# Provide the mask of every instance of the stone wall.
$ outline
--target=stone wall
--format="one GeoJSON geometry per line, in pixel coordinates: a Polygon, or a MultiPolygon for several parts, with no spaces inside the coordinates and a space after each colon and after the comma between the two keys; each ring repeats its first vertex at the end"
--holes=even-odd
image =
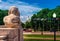
{"type": "Polygon", "coordinates": [[[20,41],[19,36],[20,35],[18,35],[20,31],[19,32],[18,28],[0,28],[0,41],[20,41]],[[1,36],[2,36],[2,37],[1,38],[1,36]]]}

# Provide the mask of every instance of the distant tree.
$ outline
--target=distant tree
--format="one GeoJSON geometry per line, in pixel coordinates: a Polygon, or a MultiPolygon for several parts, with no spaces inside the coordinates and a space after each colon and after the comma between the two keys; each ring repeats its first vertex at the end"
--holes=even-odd
{"type": "MultiPolygon", "coordinates": [[[[56,29],[58,29],[58,25],[60,25],[60,6],[57,6],[56,8],[53,9],[48,9],[48,8],[43,9],[36,13],[36,14],[33,14],[33,16],[31,17],[31,24],[32,24],[32,28],[36,30],[39,29],[38,27],[39,27],[39,24],[40,24],[40,28],[43,29],[43,24],[44,24],[44,29],[46,32],[47,30],[51,30],[54,27],[53,24],[57,25],[55,27],[56,27],[56,29]],[[56,18],[59,18],[59,19],[56,20],[55,24],[53,20],[53,16],[52,17],[53,13],[56,13],[57,16],[56,18]],[[40,18],[41,19],[43,18],[43,19],[47,19],[43,21],[42,20],[37,20],[37,18],[40,18]],[[35,21],[34,19],[36,19],[35,21]],[[59,21],[59,24],[58,21],[59,21]],[[37,26],[35,27],[35,26],[37,26]],[[36,28],[36,29],[35,28],[36,28]]],[[[60,29],[60,26],[59,26],[59,29],[60,29]]]]}
{"type": "Polygon", "coordinates": [[[21,22],[22,28],[25,28],[25,24],[21,22]]]}
{"type": "Polygon", "coordinates": [[[31,28],[31,23],[27,21],[26,20],[25,27],[27,29],[31,28]]]}
{"type": "Polygon", "coordinates": [[[38,15],[34,14],[33,15],[31,18],[31,25],[33,30],[34,28],[34,31],[37,31],[37,19],[36,21],[37,16],[38,15]]]}
{"type": "Polygon", "coordinates": [[[44,8],[46,9],[43,9],[37,13],[37,17],[43,18],[47,18],[47,14],[48,14],[50,10],[48,8],[44,8]]]}
{"type": "Polygon", "coordinates": [[[3,22],[4,15],[5,17],[8,13],[8,10],[0,10],[0,25],[1,25],[5,24],[3,22]]]}

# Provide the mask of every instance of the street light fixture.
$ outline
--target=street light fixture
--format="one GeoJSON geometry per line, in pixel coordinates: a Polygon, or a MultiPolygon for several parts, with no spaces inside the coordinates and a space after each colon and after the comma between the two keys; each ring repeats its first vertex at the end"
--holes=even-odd
{"type": "Polygon", "coordinates": [[[53,13],[53,18],[56,18],[56,13],[53,13]]]}
{"type": "MultiPolygon", "coordinates": [[[[56,30],[54,26],[54,41],[56,41],[56,30]]],[[[56,13],[53,13],[54,22],[55,22],[56,19],[56,13]]],[[[55,24],[55,23],[54,23],[55,24]]],[[[54,25],[55,26],[55,25],[54,25]]]]}

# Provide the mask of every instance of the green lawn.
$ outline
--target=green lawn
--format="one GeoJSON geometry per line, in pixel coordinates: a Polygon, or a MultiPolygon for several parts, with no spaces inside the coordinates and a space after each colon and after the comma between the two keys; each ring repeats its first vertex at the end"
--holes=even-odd
{"type": "MultiPolygon", "coordinates": [[[[52,35],[38,35],[34,34],[32,35],[23,35],[26,37],[31,37],[42,38],[54,38],[54,36],[52,35]]],[[[55,36],[58,38],[60,38],[60,35],[55,36]]]]}
{"type": "MultiPolygon", "coordinates": [[[[37,34],[34,34],[33,35],[31,34],[31,35],[24,35],[24,37],[27,37],[28,39],[25,38],[24,41],[54,41],[55,40],[45,39],[45,38],[54,38],[54,36],[53,35],[37,35],[37,34]],[[40,39],[40,38],[43,38],[43,39],[40,39]],[[29,38],[31,38],[29,39],[29,38]],[[33,39],[32,39],[33,38],[33,39]],[[35,38],[35,39],[34,38],[35,38]],[[37,39],[36,39],[37,38],[37,39]],[[39,38],[39,39],[38,38],[39,38]]],[[[56,38],[60,38],[60,35],[57,35],[56,38]]],[[[56,41],[60,41],[60,40],[56,40],[56,41]]]]}
{"type": "MultiPolygon", "coordinates": [[[[24,41],[55,41],[53,40],[46,40],[34,39],[24,39],[24,41]]],[[[56,41],[60,41],[60,40],[56,40],[56,41]]]]}

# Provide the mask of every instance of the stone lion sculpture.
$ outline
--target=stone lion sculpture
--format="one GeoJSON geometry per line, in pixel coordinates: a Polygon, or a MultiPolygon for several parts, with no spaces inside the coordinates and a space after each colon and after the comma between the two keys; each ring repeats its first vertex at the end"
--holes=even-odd
{"type": "Polygon", "coordinates": [[[20,14],[19,13],[18,8],[17,8],[14,6],[10,7],[10,8],[8,12],[8,16],[5,16],[3,20],[4,22],[6,27],[9,28],[18,28],[18,35],[19,41],[23,41],[23,30],[21,26],[20,18],[20,14]]]}
{"type": "Polygon", "coordinates": [[[13,6],[11,7],[10,8],[8,12],[8,16],[5,16],[3,20],[5,24],[6,27],[11,28],[16,28],[16,25],[17,27],[20,23],[20,15],[18,10],[19,9],[14,6],[13,6]]]}

